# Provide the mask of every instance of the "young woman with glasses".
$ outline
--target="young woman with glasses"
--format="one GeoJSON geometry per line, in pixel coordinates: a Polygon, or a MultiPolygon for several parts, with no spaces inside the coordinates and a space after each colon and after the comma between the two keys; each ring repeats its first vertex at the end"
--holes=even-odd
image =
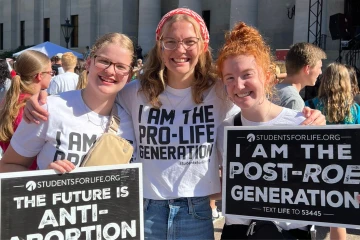
{"type": "MultiPolygon", "coordinates": [[[[225,117],[238,111],[230,101],[220,98],[223,88],[216,84],[217,78],[209,47],[209,34],[204,21],[198,14],[189,9],[180,8],[171,11],[162,18],[156,31],[156,44],[150,51],[144,65],[144,71],[137,80],[128,83],[118,95],[117,100],[132,117],[137,144],[137,160],[143,164],[145,239],[213,239],[214,235],[212,219],[212,213],[209,202],[209,195],[220,192],[219,165],[216,147],[216,130],[225,117]]],[[[38,107],[36,95],[27,106],[28,115],[25,119],[29,121],[47,120],[47,113],[38,107]]],[[[323,123],[323,116],[316,120],[323,123]]],[[[316,119],[317,112],[310,117],[316,119]]]]}
{"type": "Polygon", "coordinates": [[[214,233],[210,203],[210,195],[220,192],[219,162],[216,147],[217,128],[226,117],[238,112],[238,108],[225,98],[222,87],[218,84],[216,71],[214,67],[209,46],[209,34],[203,19],[196,13],[188,9],[181,8],[170,11],[162,18],[156,30],[156,44],[150,51],[144,66],[144,71],[137,81],[130,82],[119,94],[117,100],[132,116],[138,147],[138,160],[144,164],[144,219],[145,237],[149,239],[214,239],[214,233]]]}
{"type": "MultiPolygon", "coordinates": [[[[80,164],[82,159],[96,139],[104,132],[107,126],[116,95],[124,86],[132,72],[131,64],[134,50],[132,41],[125,35],[117,33],[109,33],[100,38],[93,47],[89,57],[86,61],[88,72],[88,85],[82,90],[68,91],[49,97],[46,105],[42,106],[50,113],[49,120],[40,124],[28,124],[24,121],[20,124],[11,141],[8,149],[0,162],[0,171],[5,172],[26,170],[31,163],[33,158],[37,156],[38,169],[52,168],[62,173],[70,171],[80,164]]],[[[116,104],[121,123],[117,133],[133,143],[135,142],[132,122],[130,117],[121,106],[116,104]]],[[[38,70],[39,74],[31,71],[31,75],[36,74],[35,78],[46,76],[50,79],[52,73],[50,62],[48,59],[46,70],[38,70]]],[[[19,73],[24,74],[19,67],[19,73]]],[[[16,66],[19,66],[19,59],[16,66]]]]}

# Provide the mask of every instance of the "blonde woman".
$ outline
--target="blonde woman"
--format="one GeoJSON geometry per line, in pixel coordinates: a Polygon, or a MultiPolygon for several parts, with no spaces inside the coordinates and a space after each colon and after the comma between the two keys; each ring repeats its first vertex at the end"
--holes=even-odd
{"type": "MultiPolygon", "coordinates": [[[[15,70],[18,74],[12,80],[12,84],[7,92],[0,111],[0,145],[3,151],[5,152],[9,145],[10,141],[22,118],[24,105],[27,99],[32,95],[38,92],[42,89],[46,89],[47,88],[54,73],[51,67],[51,61],[46,55],[37,51],[29,50],[22,53],[17,59],[15,65],[15,70]]],[[[30,169],[36,169],[36,162],[34,162],[30,169]]]]}
{"type": "MultiPolygon", "coordinates": [[[[87,85],[83,90],[69,91],[48,98],[47,104],[43,106],[50,114],[49,120],[38,125],[34,124],[28,124],[23,120],[14,135],[8,148],[0,162],[0,172],[22,171],[27,169],[36,155],[39,170],[51,168],[63,173],[71,171],[80,164],[82,159],[96,139],[104,132],[107,126],[117,93],[123,88],[132,72],[131,64],[134,50],[132,42],[127,36],[117,33],[110,33],[99,38],[92,49],[90,56],[86,61],[89,72],[87,85]],[[79,139],[85,142],[79,145],[79,139]]],[[[133,143],[135,142],[132,123],[130,117],[121,106],[116,105],[121,122],[118,132],[119,135],[133,143]]]]}
{"type": "Polygon", "coordinates": [[[312,99],[305,102],[305,105],[311,107],[311,108],[320,110],[326,117],[327,124],[360,124],[360,106],[354,102],[354,94],[351,83],[349,72],[345,65],[338,63],[331,63],[326,69],[322,77],[321,83],[319,88],[318,97],[312,99]]]}

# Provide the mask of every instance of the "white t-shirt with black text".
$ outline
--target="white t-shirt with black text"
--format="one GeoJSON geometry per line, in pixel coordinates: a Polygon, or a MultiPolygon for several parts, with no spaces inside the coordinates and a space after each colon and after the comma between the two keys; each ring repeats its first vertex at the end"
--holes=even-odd
{"type": "MultiPolygon", "coordinates": [[[[103,134],[109,121],[110,116],[103,116],[91,111],[86,105],[82,99],[80,90],[63,92],[59,95],[48,96],[47,103],[43,106],[49,113],[48,121],[42,122],[39,125],[35,124],[29,124],[24,121],[22,121],[13,136],[10,143],[14,150],[19,154],[26,157],[30,157],[37,156],[37,163],[40,170],[46,169],[51,162],[62,159],[67,159],[78,166],[83,158],[97,138],[103,134]]],[[[117,104],[118,114],[121,120],[117,134],[126,139],[136,148],[134,133],[131,118],[121,106],[117,104]]]]}
{"type": "Polygon", "coordinates": [[[153,200],[174,199],[184,197],[200,197],[220,192],[219,167],[218,155],[216,150],[217,128],[225,118],[239,111],[234,105],[219,98],[220,94],[217,90],[224,90],[215,85],[206,91],[203,96],[203,103],[195,104],[192,98],[191,88],[181,89],[175,89],[167,86],[159,97],[162,105],[159,109],[152,107],[142,92],[139,92],[140,84],[137,79],[125,85],[118,95],[117,100],[132,117],[138,149],[136,160],[143,164],[144,188],[144,197],[153,200]]]}

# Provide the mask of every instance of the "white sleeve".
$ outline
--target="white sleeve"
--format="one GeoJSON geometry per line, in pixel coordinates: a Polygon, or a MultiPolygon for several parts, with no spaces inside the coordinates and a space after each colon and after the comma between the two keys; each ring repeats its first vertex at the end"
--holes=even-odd
{"type": "MultiPolygon", "coordinates": [[[[20,155],[26,157],[33,157],[37,155],[42,149],[45,144],[45,140],[49,123],[49,121],[42,122],[38,124],[31,123],[29,124],[22,120],[21,122],[11,139],[10,143],[14,150],[20,155]]],[[[46,107],[48,106],[42,105],[46,107]]]]}
{"type": "Polygon", "coordinates": [[[134,80],[129,83],[126,84],[122,90],[120,90],[116,97],[116,103],[120,104],[125,110],[127,113],[131,114],[131,109],[133,108],[133,104],[136,104],[137,102],[136,98],[140,97],[137,92],[138,88],[138,87],[140,84],[138,80],[134,80]]]}

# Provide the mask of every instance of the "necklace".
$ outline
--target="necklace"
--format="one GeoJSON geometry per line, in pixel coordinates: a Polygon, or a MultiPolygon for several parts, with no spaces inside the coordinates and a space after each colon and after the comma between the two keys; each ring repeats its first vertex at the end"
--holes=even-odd
{"type": "Polygon", "coordinates": [[[185,98],[187,98],[187,97],[191,91],[190,91],[183,96],[179,102],[176,102],[178,103],[174,106],[170,100],[169,95],[168,97],[168,92],[165,90],[164,90],[166,97],[168,100],[173,110],[174,110],[182,103],[185,98]]]}

